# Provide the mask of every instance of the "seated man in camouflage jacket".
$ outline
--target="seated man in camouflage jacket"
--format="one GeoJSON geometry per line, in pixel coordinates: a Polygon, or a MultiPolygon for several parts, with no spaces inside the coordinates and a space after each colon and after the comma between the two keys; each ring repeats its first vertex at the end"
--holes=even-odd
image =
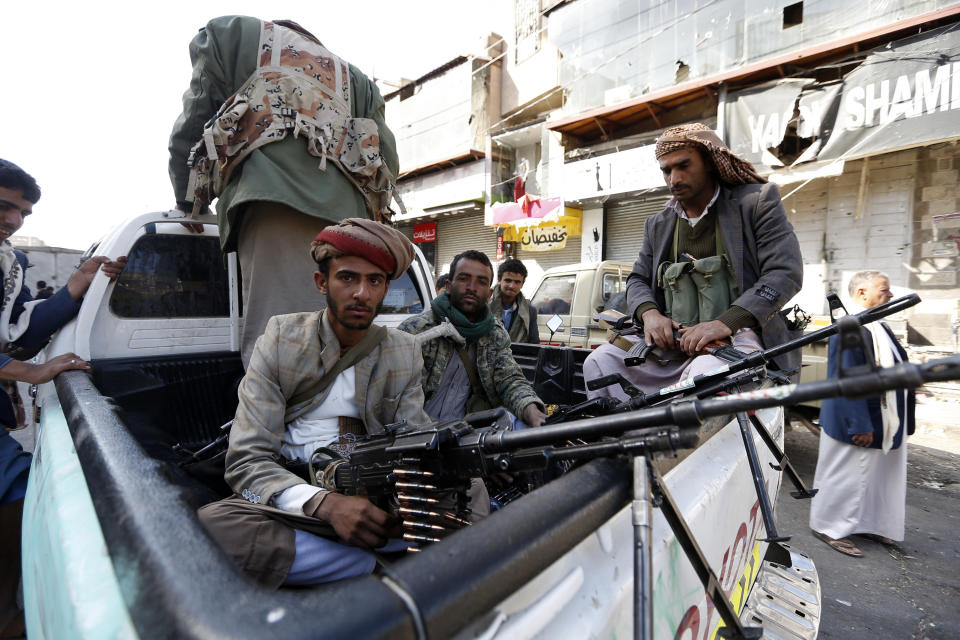
{"type": "Polygon", "coordinates": [[[424,365],[423,371],[424,409],[433,419],[445,421],[459,418],[467,413],[502,406],[531,426],[539,426],[545,417],[544,406],[512,356],[509,336],[503,326],[490,312],[487,306],[492,291],[493,269],[488,257],[483,253],[471,250],[457,255],[452,262],[449,293],[443,293],[433,300],[429,309],[404,321],[398,329],[419,335],[424,365]]]}

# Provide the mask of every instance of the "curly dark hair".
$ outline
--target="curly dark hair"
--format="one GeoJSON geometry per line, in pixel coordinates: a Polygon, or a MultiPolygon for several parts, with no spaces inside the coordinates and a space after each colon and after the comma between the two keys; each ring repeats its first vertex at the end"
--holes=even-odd
{"type": "Polygon", "coordinates": [[[505,273],[514,273],[519,274],[526,280],[528,273],[526,268],[520,260],[514,259],[509,259],[500,264],[497,271],[497,279],[500,280],[505,273]]]}

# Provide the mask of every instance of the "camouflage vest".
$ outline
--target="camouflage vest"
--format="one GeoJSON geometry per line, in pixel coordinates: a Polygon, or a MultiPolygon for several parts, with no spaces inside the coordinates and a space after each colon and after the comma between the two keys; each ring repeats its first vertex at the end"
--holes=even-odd
{"type": "Polygon", "coordinates": [[[304,138],[309,153],[320,158],[319,169],[324,172],[329,160],[362,192],[373,219],[388,221],[390,199],[395,196],[402,212],[403,206],[396,191],[394,179],[381,156],[377,124],[373,119],[352,117],[349,65],[317,42],[293,30],[263,21],[260,34],[258,67],[251,76],[206,125],[202,137],[192,149],[187,163],[191,170],[186,198],[194,202],[194,215],[221,193],[234,171],[252,151],[264,145],[284,139],[289,133],[304,138]]]}

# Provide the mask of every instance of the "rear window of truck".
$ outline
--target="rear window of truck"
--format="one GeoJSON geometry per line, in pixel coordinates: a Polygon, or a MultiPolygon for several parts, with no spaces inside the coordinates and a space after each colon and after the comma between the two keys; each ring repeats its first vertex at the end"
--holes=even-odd
{"type": "Polygon", "coordinates": [[[146,234],[136,241],[128,256],[128,264],[117,280],[109,302],[110,310],[119,317],[129,318],[216,317],[229,316],[229,298],[226,267],[217,236],[146,234]]]}

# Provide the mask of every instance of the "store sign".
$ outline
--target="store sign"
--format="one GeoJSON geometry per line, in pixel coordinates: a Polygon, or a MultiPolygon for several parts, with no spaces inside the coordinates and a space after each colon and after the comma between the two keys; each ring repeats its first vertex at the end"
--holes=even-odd
{"type": "Polygon", "coordinates": [[[519,243],[523,250],[530,251],[549,251],[565,248],[568,235],[567,227],[561,225],[555,225],[551,226],[529,227],[519,233],[519,243]]]}
{"type": "Polygon", "coordinates": [[[436,242],[436,238],[437,222],[429,222],[431,223],[426,223],[415,225],[413,229],[413,242],[417,244],[436,242]]]}
{"type": "Polygon", "coordinates": [[[733,94],[725,107],[731,151],[762,168],[784,165],[775,154],[791,122],[797,126],[796,136],[809,145],[793,163],[865,156],[952,138],[960,137],[960,31],[949,26],[895,42],[868,55],[862,63],[838,82],[817,85],[810,79],[790,79],[733,94]]]}

